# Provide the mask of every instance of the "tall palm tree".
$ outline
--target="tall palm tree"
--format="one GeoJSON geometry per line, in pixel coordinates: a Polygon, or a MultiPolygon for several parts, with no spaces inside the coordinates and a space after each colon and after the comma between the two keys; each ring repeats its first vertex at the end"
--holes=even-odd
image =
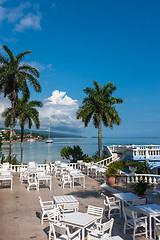
{"type": "Polygon", "coordinates": [[[116,86],[111,82],[110,82],[106,84],[102,87],[95,81],[93,81],[94,88],[87,87],[87,88],[83,90],[87,96],[83,99],[82,106],[78,108],[77,115],[77,119],[81,119],[84,123],[85,127],[87,127],[92,117],[93,119],[93,123],[96,128],[98,128],[98,146],[99,158],[103,157],[102,156],[102,121],[104,125],[104,126],[108,127],[113,128],[113,124],[119,125],[121,120],[115,108],[115,104],[119,104],[123,102],[124,101],[120,98],[116,98],[112,96],[113,92],[116,90],[116,86]]]}
{"type": "MultiPolygon", "coordinates": [[[[29,130],[32,126],[32,120],[35,124],[36,128],[39,128],[40,126],[39,113],[37,109],[34,107],[42,107],[42,102],[40,101],[29,101],[29,96],[25,96],[25,95],[20,99],[18,99],[16,106],[16,118],[18,118],[21,129],[21,165],[23,161],[23,148],[24,132],[24,128],[25,124],[28,124],[29,130]]],[[[2,115],[5,119],[5,126],[7,127],[10,125],[11,119],[12,108],[7,108],[2,114],[2,115]]]]}
{"type": "Polygon", "coordinates": [[[8,96],[11,102],[11,109],[12,109],[11,113],[10,134],[9,158],[9,162],[12,163],[13,153],[13,130],[15,122],[15,118],[16,114],[15,110],[19,92],[20,90],[24,96],[24,94],[30,96],[30,92],[27,84],[30,83],[33,87],[36,92],[40,92],[41,91],[41,87],[39,82],[38,82],[37,78],[39,78],[39,72],[34,68],[29,65],[25,64],[21,64],[23,59],[26,54],[30,54],[33,52],[29,51],[26,51],[15,56],[13,54],[10,49],[6,46],[3,46],[3,48],[7,57],[0,54],[0,93],[2,92],[4,95],[4,97],[8,96]]]}

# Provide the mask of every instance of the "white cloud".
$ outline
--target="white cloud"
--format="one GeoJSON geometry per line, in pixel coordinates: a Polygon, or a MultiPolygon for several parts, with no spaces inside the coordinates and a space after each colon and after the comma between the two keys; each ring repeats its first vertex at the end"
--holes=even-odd
{"type": "Polygon", "coordinates": [[[26,64],[31,66],[37,69],[39,72],[45,70],[45,69],[52,70],[52,64],[48,64],[46,65],[39,63],[41,62],[34,61],[30,61],[32,62],[23,62],[23,64],[26,64]]]}
{"type": "Polygon", "coordinates": [[[63,92],[61,91],[56,90],[52,92],[52,96],[45,100],[47,100],[46,106],[47,105],[64,105],[66,106],[77,105],[77,100],[74,100],[67,96],[66,93],[67,92],[63,92]]]}
{"type": "Polygon", "coordinates": [[[7,14],[6,9],[1,6],[0,7],[0,22],[4,20],[6,18],[7,14]]]}
{"type": "Polygon", "coordinates": [[[44,128],[48,129],[48,125],[50,124],[51,130],[54,131],[59,130],[63,128],[63,130],[67,131],[67,129],[72,129],[72,130],[81,128],[82,124],[76,118],[76,112],[78,108],[78,101],[71,98],[66,95],[66,92],[56,90],[52,92],[52,96],[45,99],[44,104],[40,112],[41,128],[46,129],[44,128]]]}
{"type": "Polygon", "coordinates": [[[11,106],[10,102],[9,102],[8,98],[4,98],[3,94],[1,94],[0,97],[0,125],[2,126],[4,121],[4,117],[3,119],[1,115],[4,110],[5,109],[11,106]]]}
{"type": "Polygon", "coordinates": [[[31,6],[31,3],[29,2],[24,2],[26,3],[21,3],[18,7],[12,8],[8,8],[7,11],[7,18],[9,22],[13,23],[20,19],[24,16],[24,10],[25,10],[31,6]]]}
{"type": "MultiPolygon", "coordinates": [[[[56,90],[52,92],[52,96],[51,96],[44,100],[43,107],[38,109],[39,111],[40,121],[41,125],[39,129],[48,131],[49,126],[50,124],[51,131],[65,133],[76,133],[83,129],[83,123],[79,120],[76,119],[76,112],[79,106],[78,101],[71,98],[71,97],[67,96],[66,92],[56,90]]],[[[1,115],[5,108],[10,107],[11,105],[8,99],[3,97],[2,93],[0,96],[0,125],[2,128],[4,121],[4,120],[1,116],[1,115]]],[[[16,128],[18,128],[18,124],[17,123],[16,128]]]]}
{"type": "Polygon", "coordinates": [[[25,30],[26,29],[40,30],[41,28],[40,22],[41,20],[41,14],[40,14],[38,6],[33,5],[30,1],[20,3],[19,6],[10,8],[6,8],[3,6],[2,8],[2,2],[5,2],[1,0],[0,1],[0,22],[7,20],[9,23],[14,24],[14,31],[21,32],[25,30]]]}
{"type": "Polygon", "coordinates": [[[18,24],[16,24],[14,30],[18,32],[21,32],[25,30],[25,29],[29,29],[30,28],[35,30],[39,30],[41,29],[40,22],[41,18],[40,14],[36,15],[31,13],[28,13],[27,15],[22,18],[18,24]]]}

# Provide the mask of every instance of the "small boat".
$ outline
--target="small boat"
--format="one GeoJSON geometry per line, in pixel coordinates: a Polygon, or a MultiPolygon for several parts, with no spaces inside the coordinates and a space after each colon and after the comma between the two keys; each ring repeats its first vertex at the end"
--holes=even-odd
{"type": "Polygon", "coordinates": [[[48,140],[47,138],[46,143],[54,143],[52,139],[50,139],[50,124],[49,127],[49,131],[48,140]]]}
{"type": "Polygon", "coordinates": [[[47,138],[46,143],[53,143],[53,140],[52,139],[48,139],[47,138]]]}

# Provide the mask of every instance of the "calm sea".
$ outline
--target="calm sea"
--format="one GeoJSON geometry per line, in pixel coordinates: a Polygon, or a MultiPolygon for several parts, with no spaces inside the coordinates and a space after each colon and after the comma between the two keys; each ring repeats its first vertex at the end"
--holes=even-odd
{"type": "MultiPolygon", "coordinates": [[[[73,147],[75,145],[79,145],[85,154],[88,154],[90,157],[93,156],[98,149],[98,139],[96,138],[57,138],[53,139],[54,143],[47,144],[44,142],[35,142],[31,143],[25,142],[24,145],[24,154],[23,161],[24,163],[28,163],[30,161],[34,161],[38,163],[43,163],[44,160],[47,160],[47,162],[51,162],[57,160],[62,160],[62,157],[60,156],[60,152],[63,147],[69,146],[73,147]]],[[[103,138],[103,145],[109,145],[116,144],[114,145],[128,144],[132,143],[133,144],[160,144],[160,137],[141,138],[140,136],[139,138],[133,137],[119,137],[117,138],[103,138]]],[[[14,143],[14,153],[17,157],[17,160],[20,161],[20,143],[14,143]]],[[[9,148],[8,149],[8,144],[3,144],[2,151],[5,156],[8,156],[9,148]]]]}

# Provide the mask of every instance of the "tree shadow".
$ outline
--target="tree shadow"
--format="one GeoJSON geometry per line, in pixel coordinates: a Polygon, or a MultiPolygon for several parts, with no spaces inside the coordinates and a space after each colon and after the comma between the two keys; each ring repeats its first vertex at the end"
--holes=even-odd
{"type": "Polygon", "coordinates": [[[101,197],[101,190],[97,191],[93,190],[82,190],[75,192],[71,192],[66,195],[71,195],[84,199],[90,197],[98,198],[101,197]]]}

